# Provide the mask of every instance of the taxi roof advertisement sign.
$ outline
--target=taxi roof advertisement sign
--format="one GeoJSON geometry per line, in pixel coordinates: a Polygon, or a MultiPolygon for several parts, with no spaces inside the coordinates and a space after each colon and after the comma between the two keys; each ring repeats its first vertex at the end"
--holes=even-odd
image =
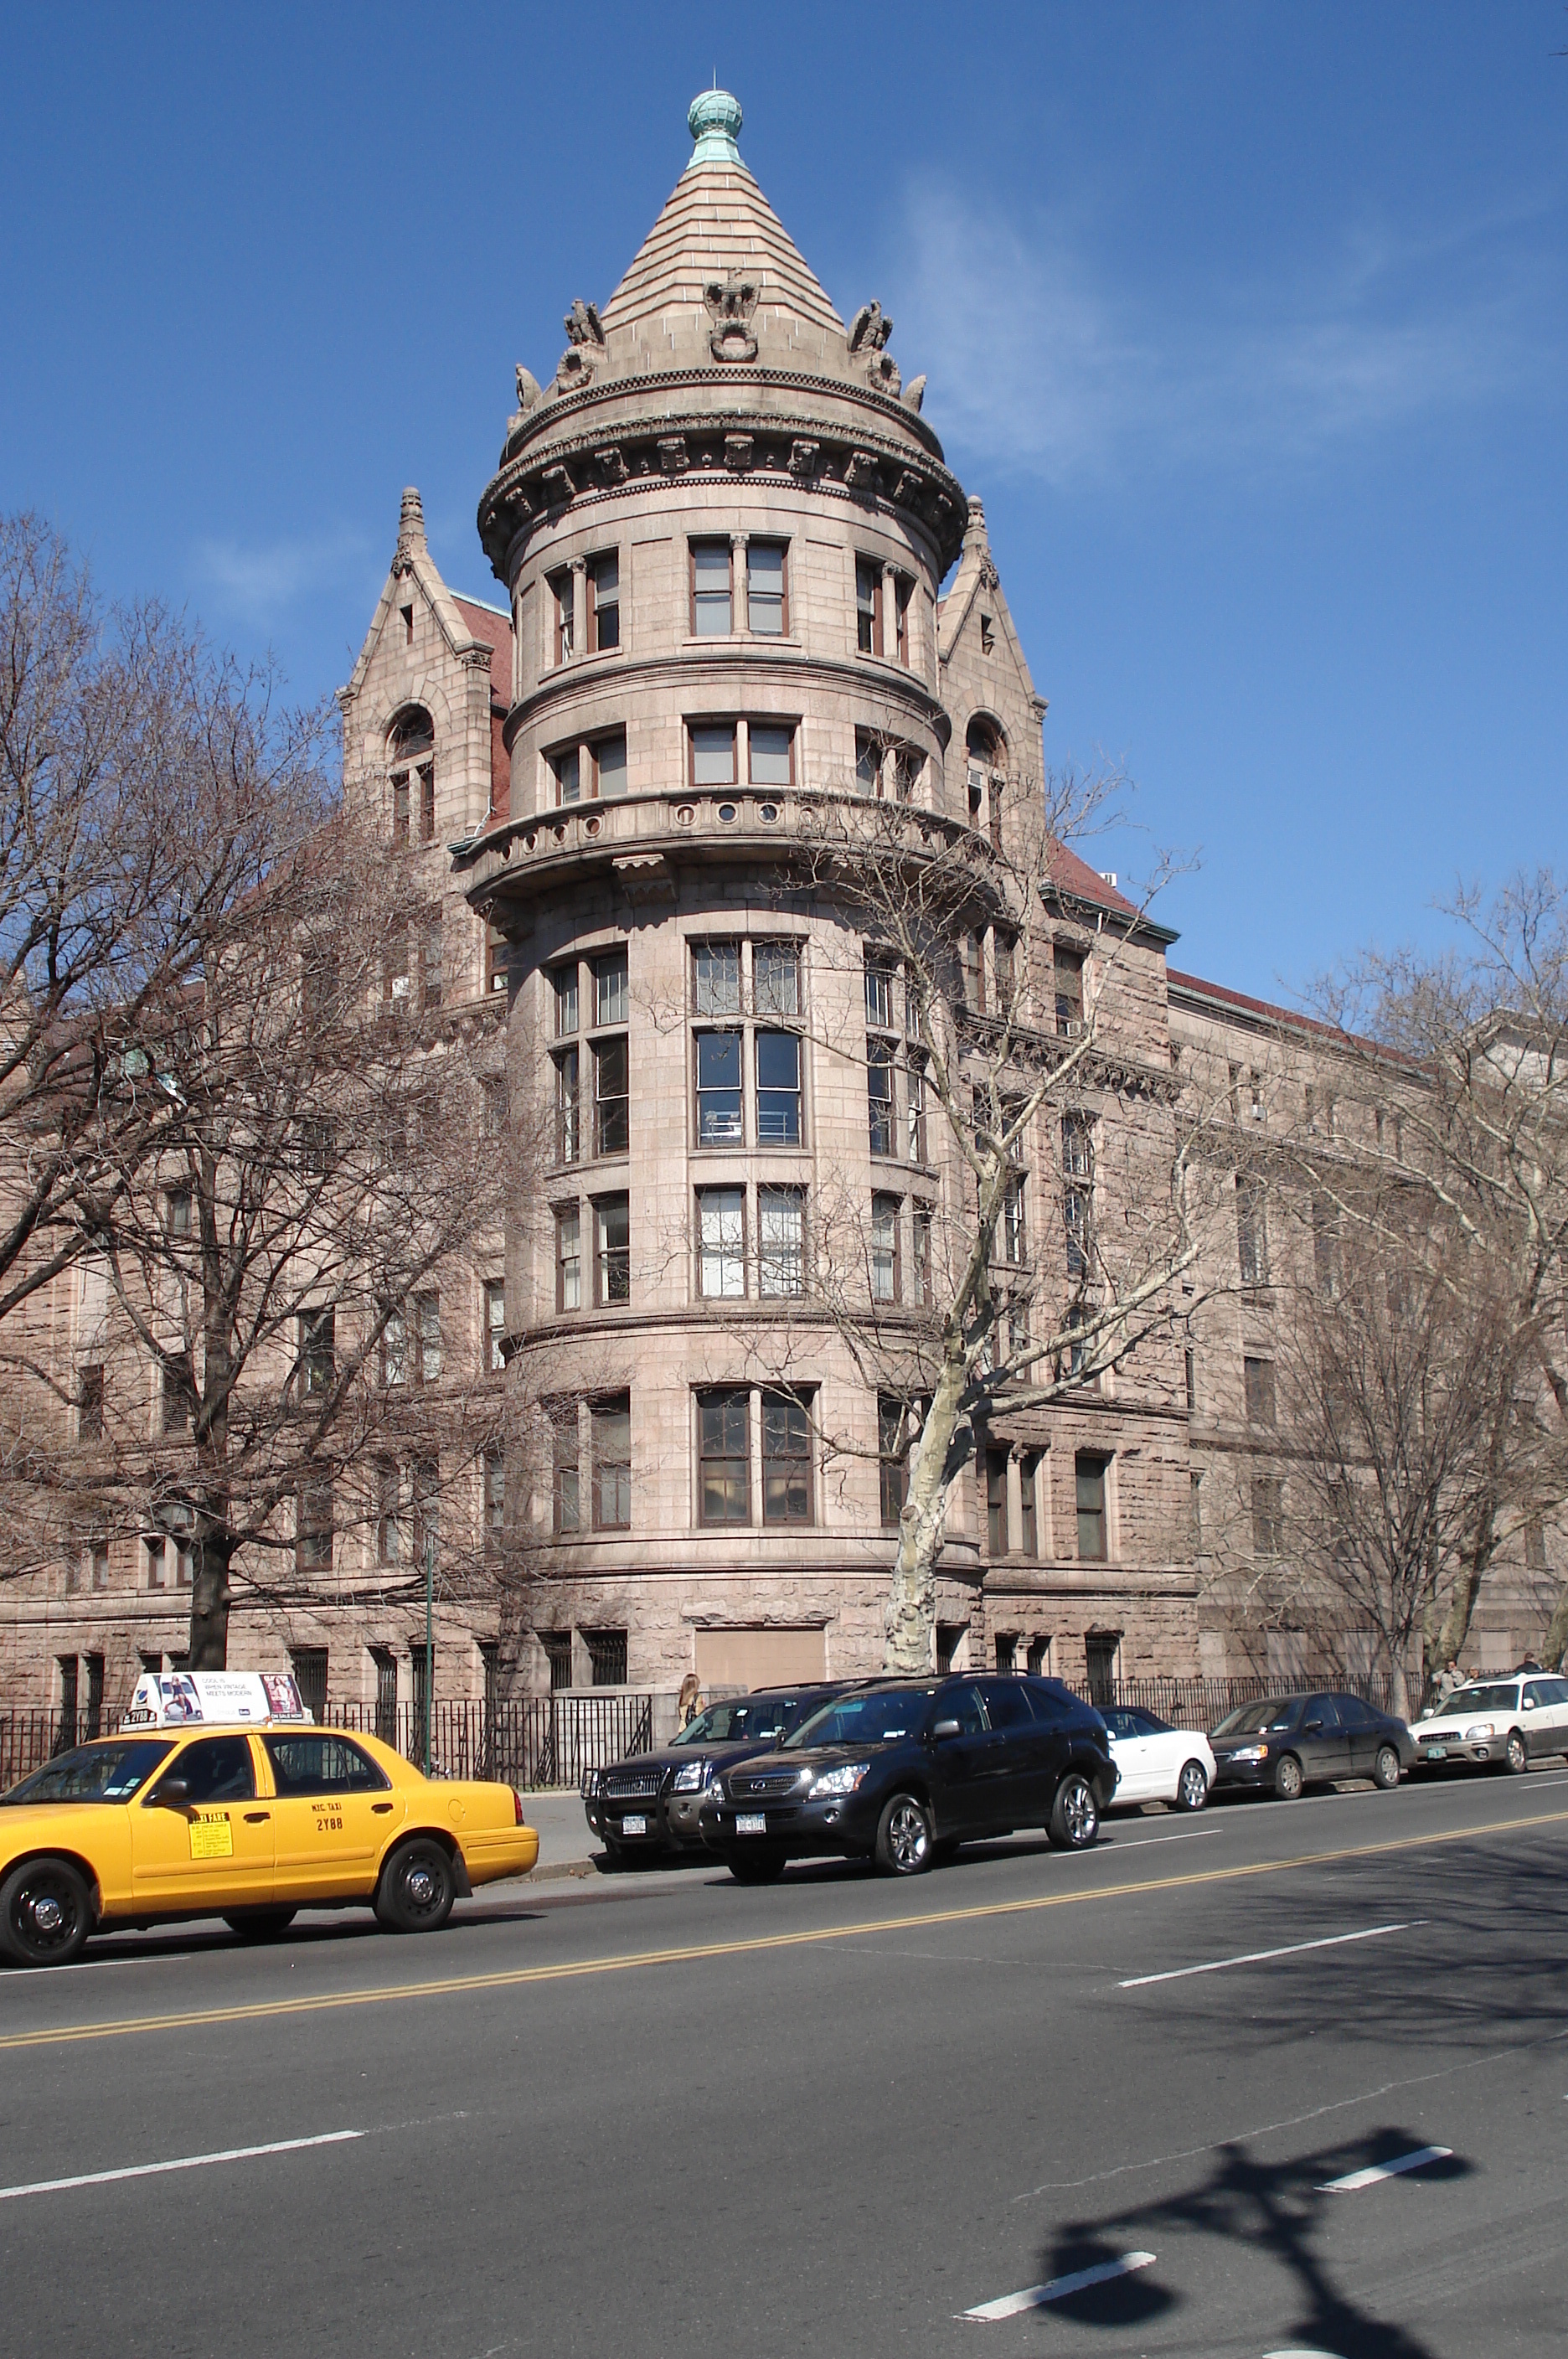
{"type": "Polygon", "coordinates": [[[292,1673],[224,1672],[147,1672],[141,1674],[121,1723],[123,1728],[310,1720],[292,1673]]]}

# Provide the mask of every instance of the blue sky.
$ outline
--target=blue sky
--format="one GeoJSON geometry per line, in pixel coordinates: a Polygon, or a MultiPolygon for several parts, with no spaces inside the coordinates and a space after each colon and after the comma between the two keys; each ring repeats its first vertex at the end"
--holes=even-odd
{"type": "Polygon", "coordinates": [[[453,587],[495,598],[472,518],[498,451],[517,360],[550,375],[572,298],[607,296],[686,160],[685,104],[715,73],[744,103],[743,154],[843,313],[877,295],[964,486],[985,495],[995,552],[1048,712],[1047,757],[1120,757],[1138,782],[1138,831],[1093,856],[1136,874],[1160,845],[1197,855],[1162,901],[1181,963],[1239,988],[1287,996],[1360,942],[1437,939],[1435,904],[1462,878],[1493,886],[1519,866],[1568,866],[1568,36],[1560,0],[1442,5],[932,6],[643,7],[292,5],[7,10],[0,506],[36,506],[87,549],[109,592],[160,592],[246,653],[275,649],[297,694],[314,697],[345,679],[392,551],[401,485],[420,485],[434,553],[453,587]]]}

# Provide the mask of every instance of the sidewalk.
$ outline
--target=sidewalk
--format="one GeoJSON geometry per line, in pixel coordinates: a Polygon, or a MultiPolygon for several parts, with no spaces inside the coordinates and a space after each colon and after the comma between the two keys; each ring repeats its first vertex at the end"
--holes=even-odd
{"type": "Polygon", "coordinates": [[[538,1831],[540,1840],[539,1859],[531,1878],[538,1881],[571,1876],[588,1877],[597,1873],[592,1864],[593,1853],[603,1850],[587,1825],[583,1801],[574,1788],[522,1794],[525,1821],[538,1831]]]}

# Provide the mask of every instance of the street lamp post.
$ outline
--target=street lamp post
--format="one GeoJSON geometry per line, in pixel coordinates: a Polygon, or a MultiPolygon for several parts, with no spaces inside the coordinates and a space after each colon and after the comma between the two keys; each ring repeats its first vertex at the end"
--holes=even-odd
{"type": "Polygon", "coordinates": [[[423,1742],[423,1775],[429,1779],[431,1765],[431,1719],[433,1708],[433,1607],[434,1534],[426,1532],[424,1551],[425,1586],[425,1685],[423,1742]]]}

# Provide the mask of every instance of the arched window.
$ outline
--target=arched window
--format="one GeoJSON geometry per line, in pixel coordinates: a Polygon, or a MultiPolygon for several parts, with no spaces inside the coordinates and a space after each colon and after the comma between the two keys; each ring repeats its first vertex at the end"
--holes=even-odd
{"type": "Polygon", "coordinates": [[[987,719],[977,717],[970,722],[966,734],[966,762],[968,814],[970,825],[978,828],[988,826],[993,839],[999,842],[1000,834],[1002,785],[1005,769],[1005,744],[998,730],[987,719]]]}
{"type": "Polygon", "coordinates": [[[405,845],[409,842],[417,812],[418,840],[423,843],[434,842],[436,833],[434,733],[432,718],[423,706],[414,705],[404,708],[395,718],[387,733],[387,755],[394,842],[405,845]]]}

